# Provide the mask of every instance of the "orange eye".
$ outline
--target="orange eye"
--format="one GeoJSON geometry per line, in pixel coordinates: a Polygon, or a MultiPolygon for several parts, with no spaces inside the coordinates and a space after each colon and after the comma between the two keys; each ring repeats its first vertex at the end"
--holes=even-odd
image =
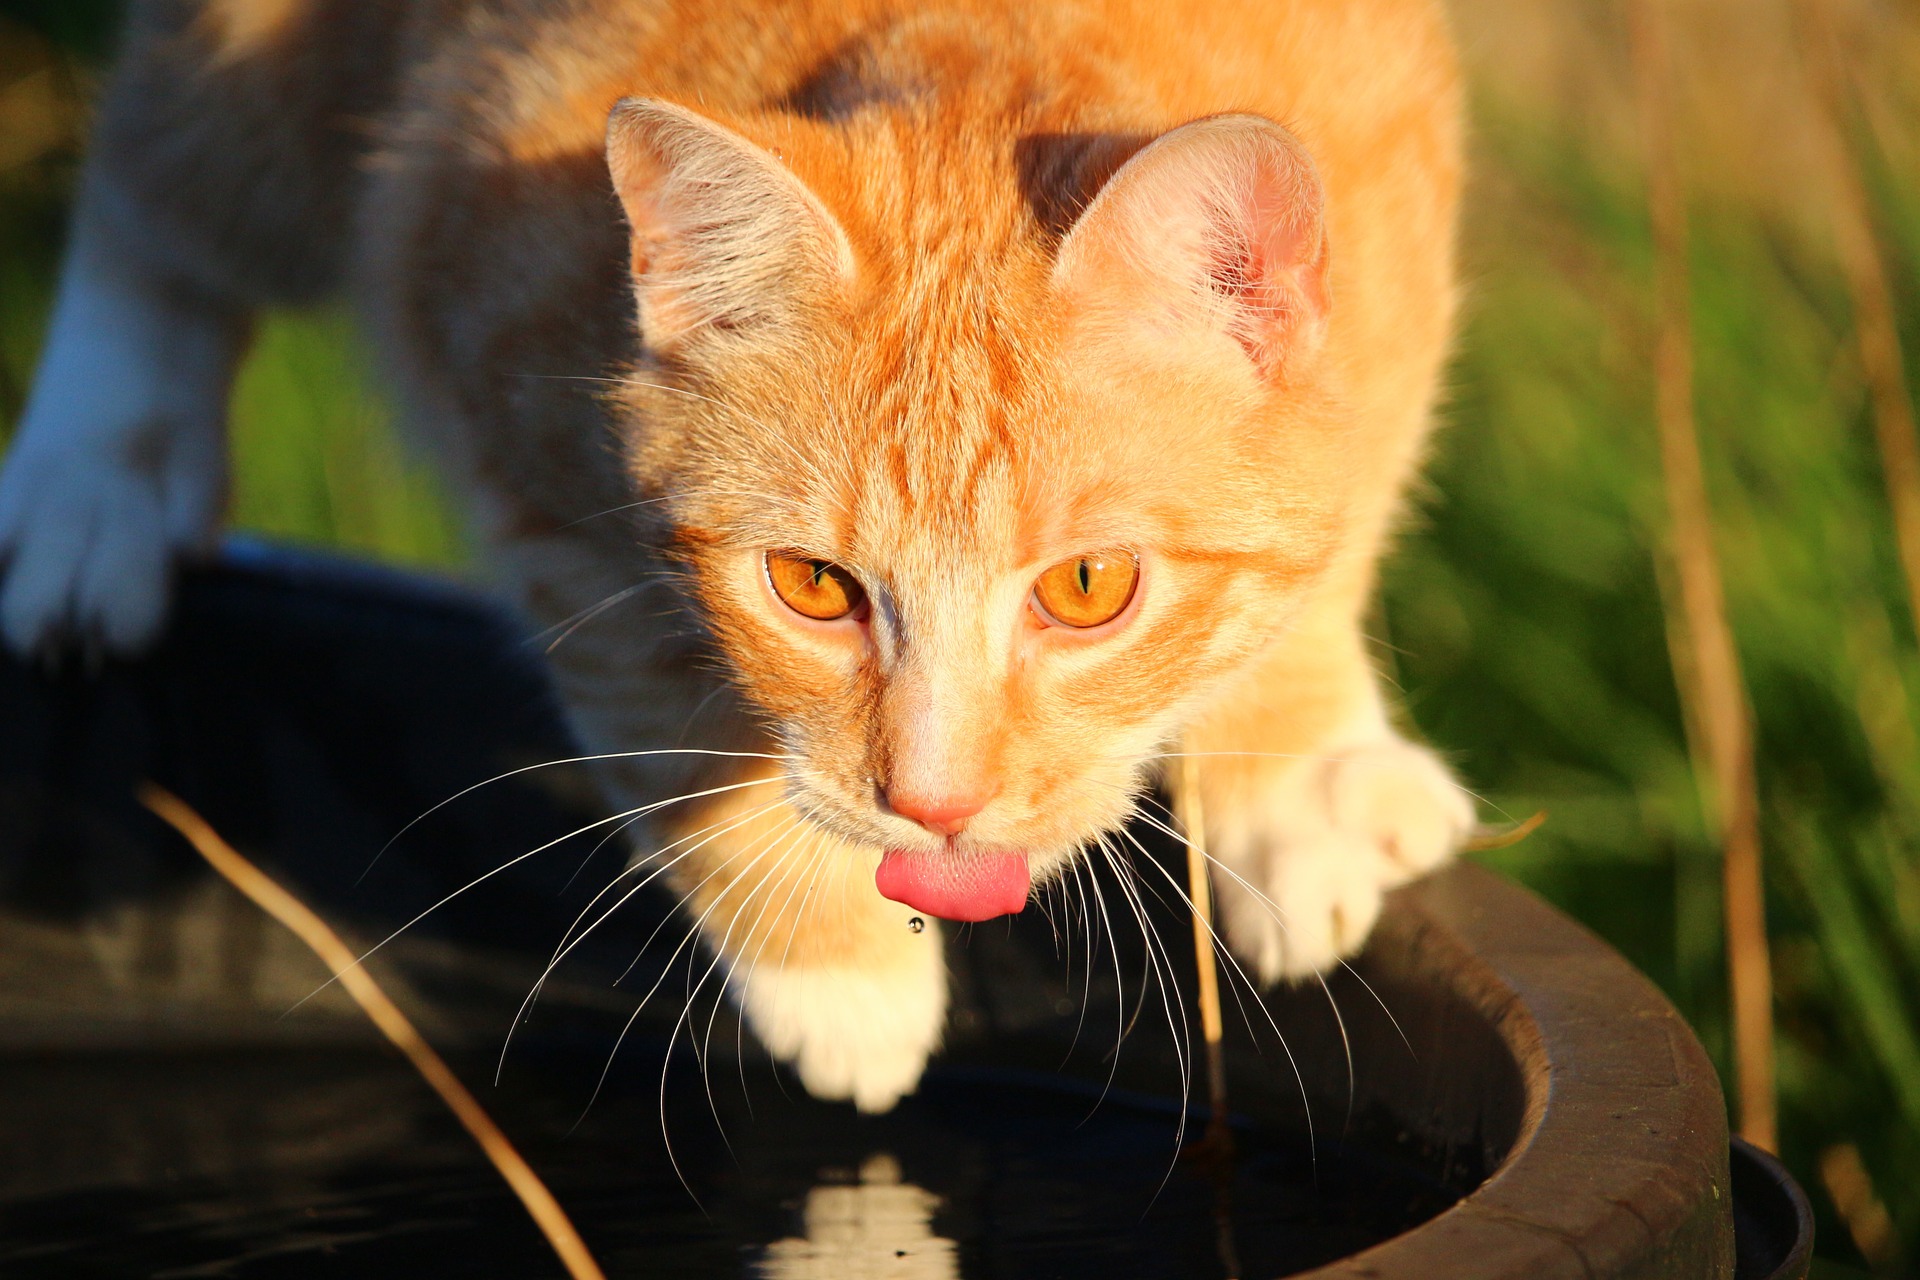
{"type": "Polygon", "coordinates": [[[832,562],[788,552],[769,552],[765,558],[769,582],[782,602],[799,614],[812,619],[826,621],[845,617],[861,605],[865,598],[864,590],[849,572],[832,562]]]}
{"type": "Polygon", "coordinates": [[[1072,557],[1053,566],[1040,576],[1033,587],[1033,599],[1043,620],[1074,629],[1091,628],[1112,620],[1127,606],[1134,594],[1139,577],[1137,559],[1129,552],[1113,550],[1072,557]]]}

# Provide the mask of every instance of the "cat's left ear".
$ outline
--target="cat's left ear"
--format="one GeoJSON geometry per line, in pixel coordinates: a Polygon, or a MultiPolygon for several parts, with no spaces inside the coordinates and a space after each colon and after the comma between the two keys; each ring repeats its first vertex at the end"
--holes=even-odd
{"type": "Polygon", "coordinates": [[[608,122],[607,155],[610,173],[631,227],[631,259],[643,337],[649,346],[663,350],[701,333],[765,333],[789,320],[852,276],[853,256],[843,229],[816,196],[779,159],[733,131],[684,107],[653,99],[630,98],[615,104],[608,122]]]}
{"type": "Polygon", "coordinates": [[[1317,353],[1324,341],[1330,306],[1323,190],[1311,158],[1293,134],[1263,116],[1232,114],[1206,118],[1171,130],[1142,149],[1115,172],[1074,224],[1059,248],[1053,275],[1055,286],[1078,312],[1101,329],[1175,353],[1217,358],[1233,344],[1267,378],[1294,372],[1317,353]]]}

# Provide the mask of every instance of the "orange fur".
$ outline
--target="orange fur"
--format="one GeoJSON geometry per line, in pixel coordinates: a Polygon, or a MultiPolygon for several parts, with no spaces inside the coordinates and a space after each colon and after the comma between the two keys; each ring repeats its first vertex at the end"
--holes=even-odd
{"type": "MultiPolygon", "coordinates": [[[[1459,89],[1444,25],[1430,0],[1106,0],[1048,5],[958,0],[925,10],[898,0],[282,0],[257,24],[228,0],[148,0],[103,115],[90,200],[157,265],[240,308],[353,284],[413,420],[465,484],[502,581],[539,625],[563,627],[616,591],[648,584],[567,635],[552,655],[563,695],[594,750],[689,746],[790,752],[786,803],[757,816],[774,783],[659,815],[665,840],[740,820],[673,868],[712,945],[739,964],[839,973],[913,969],[929,945],[871,885],[883,848],[1025,850],[1042,879],[1123,818],[1167,743],[1205,752],[1206,809],[1250,869],[1294,828],[1250,816],[1314,762],[1394,744],[1357,631],[1377,560],[1425,435],[1454,309],[1452,236],[1461,165],[1459,89]],[[1141,552],[1138,608],[1114,629],[1086,637],[1037,626],[1022,605],[1034,577],[1061,558],[1112,546],[1141,552]],[[788,548],[845,565],[874,598],[871,626],[803,624],[767,591],[758,558],[788,548]],[[887,810],[887,787],[992,796],[950,843],[887,810]]],[[[661,756],[608,768],[608,785],[633,802],[752,776],[708,758],[661,756]]],[[[808,1083],[884,1106],[897,1085],[839,1081],[822,1065],[808,1083]]],[[[1390,863],[1413,837],[1366,809],[1390,863]]],[[[1333,909],[1336,947],[1365,930],[1333,909]]]]}

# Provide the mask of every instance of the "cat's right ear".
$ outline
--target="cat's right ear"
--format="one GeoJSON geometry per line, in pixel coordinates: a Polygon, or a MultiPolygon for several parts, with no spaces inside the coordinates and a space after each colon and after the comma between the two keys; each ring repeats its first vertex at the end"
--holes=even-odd
{"type": "Polygon", "coordinates": [[[1197,361],[1249,362],[1261,377],[1289,376],[1310,361],[1323,345],[1330,311],[1323,188],[1308,152],[1292,133],[1267,118],[1231,113],[1194,121],[1161,135],[1117,169],[1073,225],[1058,250],[1052,280],[1084,324],[1130,350],[1197,361]]]}
{"type": "Polygon", "coordinates": [[[853,272],[853,256],[845,232],[816,196],[778,159],[738,134],[683,107],[654,99],[626,98],[614,106],[608,124],[606,159],[631,229],[631,262],[643,341],[662,351],[701,335],[765,334],[788,323],[829,290],[844,286],[853,272]]]}

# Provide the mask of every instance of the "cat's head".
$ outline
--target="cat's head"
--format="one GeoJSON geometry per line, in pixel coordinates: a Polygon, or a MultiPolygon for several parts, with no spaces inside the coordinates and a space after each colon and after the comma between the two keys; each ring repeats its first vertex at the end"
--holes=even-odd
{"type": "Polygon", "coordinates": [[[1342,433],[1331,351],[1323,192],[1301,144],[1277,124],[1244,114],[1198,120],[1147,142],[1063,142],[1062,163],[1035,166],[1030,149],[880,112],[830,128],[788,118],[720,123],[677,105],[630,99],[611,118],[608,161],[630,224],[644,356],[626,387],[635,478],[661,497],[705,619],[739,686],[790,750],[797,808],[854,843],[906,856],[903,901],[961,919],[1008,909],[1006,876],[969,877],[1014,855],[1040,879],[1125,817],[1147,766],[1200,701],[1250,662],[1341,548],[1342,433]],[[1063,227],[1048,228],[1046,207],[1078,211],[1063,227]]]}

